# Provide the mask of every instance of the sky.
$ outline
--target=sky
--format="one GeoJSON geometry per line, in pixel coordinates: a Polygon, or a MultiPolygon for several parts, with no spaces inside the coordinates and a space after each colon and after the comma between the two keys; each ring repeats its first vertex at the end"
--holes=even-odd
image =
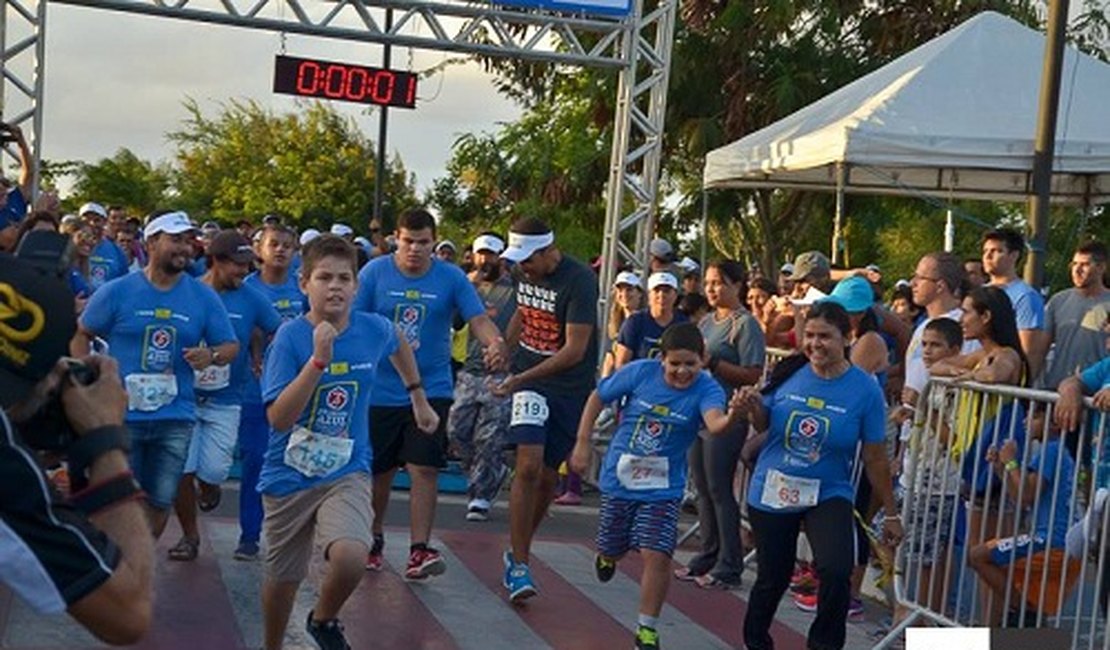
{"type": "MultiPolygon", "coordinates": [[[[280,34],[64,5],[50,4],[47,17],[45,110],[42,157],[53,161],[69,159],[91,162],[111,156],[123,146],[150,161],[171,160],[173,150],[164,135],[180,127],[186,115],[182,102],[188,97],[196,99],[207,116],[216,114],[221,103],[234,98],[252,98],[277,114],[295,110],[295,98],[272,93],[274,56],[281,50],[280,34]]],[[[416,110],[392,109],[389,113],[389,152],[399,152],[407,168],[416,174],[418,191],[426,188],[443,172],[453,142],[464,133],[495,130],[498,123],[518,118],[520,109],[494,91],[490,78],[474,63],[450,66],[444,74],[421,80],[416,110]]],[[[286,54],[380,66],[382,46],[295,35],[286,36],[286,54]]],[[[455,54],[393,48],[393,69],[409,69],[410,51],[414,70],[426,69],[455,54]]],[[[332,102],[344,114],[352,116],[361,130],[377,141],[378,113],[359,104],[332,102]]]]}

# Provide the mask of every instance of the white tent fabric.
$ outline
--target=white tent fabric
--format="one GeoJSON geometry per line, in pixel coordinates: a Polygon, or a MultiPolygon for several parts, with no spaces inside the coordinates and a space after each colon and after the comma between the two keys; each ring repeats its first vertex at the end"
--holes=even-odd
{"type": "MultiPolygon", "coordinates": [[[[942,197],[1024,201],[1031,193],[1032,156],[1045,43],[1045,36],[995,12],[985,12],[786,118],[708,154],[704,170],[705,188],[771,187],[836,190],[840,168],[845,191],[878,194],[925,194],[942,197]]],[[[1074,204],[1110,202],[1110,66],[1069,47],[1065,50],[1052,188],[1052,202],[1074,204]]]]}

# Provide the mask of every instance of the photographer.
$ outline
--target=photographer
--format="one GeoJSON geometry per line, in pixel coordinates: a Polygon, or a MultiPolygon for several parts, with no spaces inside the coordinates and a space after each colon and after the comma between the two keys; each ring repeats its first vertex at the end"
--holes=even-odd
{"type": "Polygon", "coordinates": [[[142,509],[142,494],[130,472],[126,458],[129,436],[122,424],[127,402],[115,361],[103,356],[78,360],[61,358],[76,328],[73,303],[62,278],[65,239],[55,233],[30,233],[21,245],[19,258],[0,253],[0,432],[0,580],[40,614],[67,612],[102,641],[118,645],[135,643],[145,634],[151,622],[153,543],[142,509]],[[53,487],[38,459],[53,454],[67,458],[71,494],[66,498],[53,487]]]}
{"type": "Polygon", "coordinates": [[[21,130],[18,126],[0,122],[0,144],[14,143],[17,148],[21,168],[17,186],[9,180],[0,176],[0,251],[11,251],[17,243],[16,236],[19,224],[26,215],[29,201],[32,193],[33,168],[31,152],[21,130]]]}

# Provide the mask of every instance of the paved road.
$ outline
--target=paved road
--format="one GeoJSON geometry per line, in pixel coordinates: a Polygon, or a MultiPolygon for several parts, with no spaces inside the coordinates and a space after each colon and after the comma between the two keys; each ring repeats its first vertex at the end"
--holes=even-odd
{"type": "MultiPolygon", "coordinates": [[[[368,574],[341,615],[354,649],[424,650],[611,650],[631,647],[642,564],[635,556],[625,559],[612,583],[601,585],[593,576],[591,546],[596,524],[596,507],[557,508],[543,528],[545,535],[536,545],[533,567],[541,595],[522,608],[509,604],[501,585],[501,554],[507,540],[504,505],[494,510],[493,521],[477,524],[465,522],[461,498],[443,497],[434,544],[445,552],[448,573],[426,583],[408,583],[401,578],[407,552],[407,494],[400,491],[387,521],[386,571],[368,574]]],[[[232,560],[238,533],[234,510],[236,491],[229,489],[219,510],[202,518],[203,538],[199,560],[184,564],[161,560],[180,532],[172,524],[160,544],[156,584],[156,624],[151,634],[138,648],[153,650],[211,650],[257,648],[261,644],[260,564],[232,560]]],[[[740,628],[746,605],[747,587],[735,592],[708,592],[688,584],[674,583],[659,626],[664,647],[677,650],[709,650],[741,647],[740,628]]],[[[0,647],[29,649],[102,647],[66,617],[40,618],[0,588],[0,647]]],[[[783,602],[774,632],[779,650],[802,650],[810,616],[783,602]]],[[[291,620],[286,647],[292,650],[315,648],[303,632],[303,622],[314,599],[312,580],[303,585],[291,620]]],[[[848,648],[867,648],[883,612],[869,605],[869,622],[849,625],[848,648]]],[[[749,570],[744,583],[749,586],[755,578],[749,570]]]]}

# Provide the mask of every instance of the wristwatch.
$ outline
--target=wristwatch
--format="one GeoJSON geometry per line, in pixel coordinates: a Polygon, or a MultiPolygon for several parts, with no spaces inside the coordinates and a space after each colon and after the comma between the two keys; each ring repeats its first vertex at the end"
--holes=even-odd
{"type": "Polygon", "coordinates": [[[213,351],[211,353],[211,364],[218,364],[220,360],[220,355],[219,351],[212,348],[208,348],[213,351]]]}

